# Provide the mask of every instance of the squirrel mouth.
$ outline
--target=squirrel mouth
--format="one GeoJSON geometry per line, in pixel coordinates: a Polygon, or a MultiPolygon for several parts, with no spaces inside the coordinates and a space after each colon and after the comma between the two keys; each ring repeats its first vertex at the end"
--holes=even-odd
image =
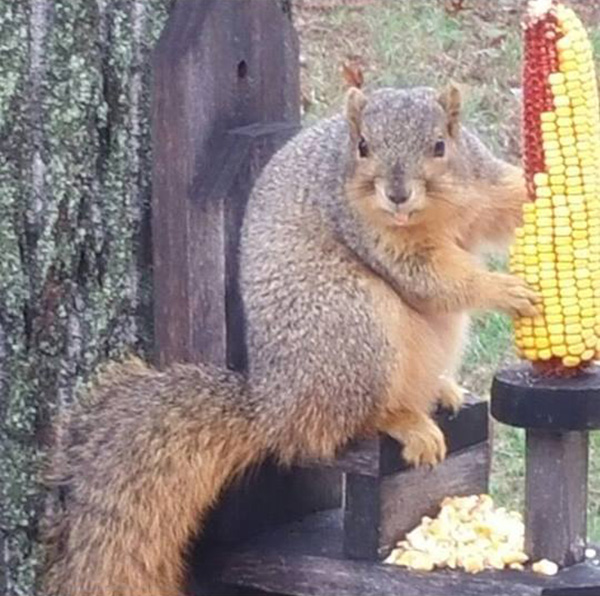
{"type": "Polygon", "coordinates": [[[402,226],[408,224],[409,219],[411,214],[407,213],[397,213],[395,214],[394,215],[394,220],[396,224],[402,226]]]}
{"type": "Polygon", "coordinates": [[[394,223],[398,226],[403,226],[408,225],[410,219],[412,215],[412,212],[397,212],[393,214],[394,223]]]}

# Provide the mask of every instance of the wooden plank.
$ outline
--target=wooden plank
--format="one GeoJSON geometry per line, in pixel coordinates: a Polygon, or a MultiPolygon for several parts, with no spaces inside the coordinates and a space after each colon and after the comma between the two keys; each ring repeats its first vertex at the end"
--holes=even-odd
{"type": "MultiPolygon", "coordinates": [[[[347,473],[375,476],[392,474],[410,468],[402,458],[401,453],[401,447],[398,442],[385,435],[379,437],[355,441],[346,447],[335,460],[327,461],[318,460],[301,463],[305,466],[332,467],[347,473]]],[[[467,395],[462,409],[456,414],[440,409],[434,417],[446,435],[449,454],[459,451],[467,447],[486,441],[489,435],[488,428],[488,403],[473,396],[467,395]]]]}
{"type": "Polygon", "coordinates": [[[380,537],[382,527],[381,508],[381,479],[378,477],[354,474],[345,474],[344,507],[344,522],[343,545],[345,556],[354,559],[377,559],[379,555],[380,537]]]}
{"type": "Polygon", "coordinates": [[[570,432],[558,432],[529,429],[526,434],[526,551],[533,560],[547,558],[561,565],[569,565],[583,560],[586,539],[587,484],[588,474],[588,433],[576,431],[570,432]]]}
{"type": "Polygon", "coordinates": [[[543,590],[539,586],[499,581],[487,578],[483,579],[459,573],[426,573],[410,572],[400,568],[357,561],[344,561],[306,555],[291,558],[270,554],[256,554],[229,557],[221,577],[222,581],[235,585],[244,585],[270,592],[278,592],[292,596],[488,596],[541,596],[543,590]]]}
{"type": "Polygon", "coordinates": [[[205,562],[215,578],[229,585],[280,593],[292,596],[495,596],[597,596],[600,592],[600,568],[590,564],[575,565],[553,577],[538,576],[529,572],[491,571],[473,575],[460,572],[438,571],[427,573],[412,572],[399,567],[370,562],[342,560],[342,515],[340,511],[319,513],[255,538],[232,551],[217,553],[205,562]]]}
{"type": "Polygon", "coordinates": [[[229,216],[238,208],[227,203],[248,194],[252,180],[276,146],[275,142],[265,142],[260,150],[250,150],[248,174],[240,180],[234,194],[211,192],[226,165],[223,161],[230,130],[258,123],[276,122],[299,123],[300,106],[298,52],[297,38],[289,20],[276,1],[246,0],[242,2],[197,1],[176,3],[154,56],[153,115],[153,237],[157,360],[160,365],[175,361],[209,361],[222,365],[227,361],[228,343],[236,334],[227,328],[228,251],[231,247],[231,223],[240,221],[229,216]]]}
{"type": "MultiPolygon", "coordinates": [[[[561,570],[548,587],[544,589],[543,596],[597,596],[600,592],[600,561],[597,555],[594,559],[570,566],[561,570]]],[[[596,552],[600,552],[596,546],[596,552]]]]}
{"type": "Polygon", "coordinates": [[[374,560],[387,554],[399,539],[418,524],[424,515],[436,515],[443,498],[447,496],[461,496],[487,492],[490,460],[488,443],[479,444],[449,456],[444,462],[433,469],[422,468],[407,470],[380,478],[354,474],[346,474],[344,514],[344,554],[348,557],[374,560]]]}
{"type": "Polygon", "coordinates": [[[414,469],[383,478],[381,496],[380,552],[387,554],[399,539],[419,523],[423,515],[435,516],[438,512],[440,503],[446,496],[463,496],[488,492],[488,485],[490,462],[490,451],[488,443],[481,443],[450,456],[441,464],[431,470],[424,468],[414,469]]]}

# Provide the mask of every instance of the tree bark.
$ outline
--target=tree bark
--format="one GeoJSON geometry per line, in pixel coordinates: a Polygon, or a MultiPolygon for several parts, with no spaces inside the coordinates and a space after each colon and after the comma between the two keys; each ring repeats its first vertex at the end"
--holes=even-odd
{"type": "Polygon", "coordinates": [[[151,344],[151,290],[149,216],[150,181],[149,86],[149,54],[164,23],[171,0],[0,0],[0,241],[0,593],[9,596],[34,594],[38,562],[37,525],[45,493],[39,482],[44,450],[52,441],[49,422],[70,405],[98,363],[128,351],[145,351],[151,344]]]}

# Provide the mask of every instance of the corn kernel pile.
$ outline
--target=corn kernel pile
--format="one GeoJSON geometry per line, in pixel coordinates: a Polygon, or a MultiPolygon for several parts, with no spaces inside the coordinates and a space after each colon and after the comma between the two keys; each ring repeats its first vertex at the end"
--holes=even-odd
{"type": "Polygon", "coordinates": [[[487,569],[502,569],[506,568],[521,569],[528,558],[524,551],[524,526],[520,513],[508,512],[503,508],[495,508],[491,496],[485,495],[447,498],[442,502],[440,514],[434,519],[423,517],[420,525],[406,535],[406,540],[400,541],[385,562],[408,567],[417,570],[429,571],[438,568],[462,569],[468,572],[475,573],[487,569]]]}
{"type": "MultiPolygon", "coordinates": [[[[442,501],[440,513],[435,519],[423,517],[420,525],[406,535],[406,539],[398,543],[385,562],[421,571],[430,571],[436,568],[462,569],[473,574],[488,569],[509,569],[523,570],[528,558],[524,551],[524,526],[521,514],[508,511],[504,508],[495,508],[492,498],[486,494],[464,497],[448,497],[442,501]]],[[[546,575],[555,575],[559,569],[556,563],[544,559],[532,564],[532,571],[546,575]]]]}
{"type": "Polygon", "coordinates": [[[516,344],[521,356],[537,364],[539,368],[562,373],[585,365],[597,357],[600,337],[600,114],[592,48],[583,26],[574,12],[556,0],[531,0],[524,25],[525,57],[523,76],[524,112],[524,163],[530,202],[524,206],[524,224],[517,232],[510,263],[511,271],[524,279],[542,295],[543,314],[535,318],[521,317],[515,321],[516,344]]]}

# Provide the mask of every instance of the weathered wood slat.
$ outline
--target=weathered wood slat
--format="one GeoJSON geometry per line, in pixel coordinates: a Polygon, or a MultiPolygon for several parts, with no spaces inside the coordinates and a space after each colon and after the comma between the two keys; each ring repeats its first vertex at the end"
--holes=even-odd
{"type": "Polygon", "coordinates": [[[488,579],[479,579],[460,574],[408,572],[398,568],[355,561],[334,560],[306,555],[290,558],[279,556],[273,553],[241,556],[232,558],[222,579],[227,582],[297,596],[492,596],[539,596],[543,593],[539,587],[520,584],[512,584],[488,579]]]}
{"type": "Polygon", "coordinates": [[[460,496],[487,492],[490,460],[489,446],[486,441],[451,455],[441,464],[432,470],[424,468],[406,470],[380,478],[351,474],[346,475],[344,519],[344,554],[350,558],[373,559],[386,555],[401,536],[417,525],[423,515],[435,515],[444,496],[460,496]]]}
{"type": "MultiPolygon", "coordinates": [[[[232,153],[230,131],[239,127],[276,122],[299,123],[300,109],[298,47],[296,35],[279,3],[256,0],[229,2],[200,0],[176,3],[170,20],[158,45],[154,61],[153,116],[154,165],[153,170],[153,233],[155,296],[155,329],[159,365],[177,361],[208,361],[221,365],[227,363],[229,347],[240,344],[239,326],[229,326],[227,320],[228,301],[227,292],[231,285],[230,265],[235,263],[237,228],[252,181],[283,138],[272,130],[259,132],[241,148],[232,153]],[[227,179],[231,186],[223,187],[215,184],[227,179]],[[238,174],[228,179],[227,172],[238,174]]],[[[241,355],[229,352],[229,357],[237,364],[241,355]]]]}
{"type": "Polygon", "coordinates": [[[536,596],[597,596],[600,592],[600,569],[590,564],[576,565],[550,578],[526,572],[485,572],[476,575],[447,571],[425,573],[413,572],[397,567],[370,562],[343,560],[342,549],[342,528],[341,511],[332,511],[314,515],[259,537],[233,551],[217,555],[207,563],[216,578],[228,585],[255,588],[292,596],[536,596]]]}
{"type": "Polygon", "coordinates": [[[374,560],[379,557],[381,545],[381,535],[385,521],[382,517],[382,510],[381,479],[377,477],[355,474],[346,474],[343,509],[343,548],[345,556],[355,559],[367,559],[374,560]]]}
{"type": "MultiPolygon", "coordinates": [[[[334,461],[318,461],[302,463],[305,466],[332,467],[344,472],[372,476],[387,475],[409,468],[401,456],[401,447],[398,442],[384,435],[380,437],[352,442],[334,461]]],[[[440,409],[435,417],[445,434],[449,453],[453,453],[473,445],[486,441],[488,437],[488,403],[470,395],[465,398],[465,404],[456,415],[440,409]]]]}

